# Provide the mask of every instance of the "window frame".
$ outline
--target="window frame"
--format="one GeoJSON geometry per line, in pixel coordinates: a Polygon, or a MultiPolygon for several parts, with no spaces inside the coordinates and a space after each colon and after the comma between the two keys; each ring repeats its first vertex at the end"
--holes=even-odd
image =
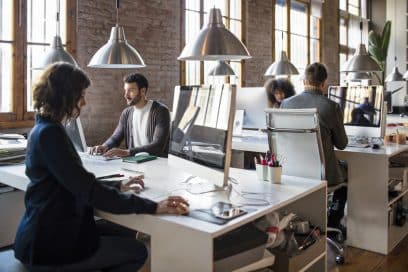
{"type": "MultiPolygon", "coordinates": [[[[340,8],[340,6],[338,7],[339,13],[339,48],[338,52],[339,64],[339,69],[341,69],[341,61],[340,57],[342,54],[346,55],[346,61],[352,56],[353,56],[357,48],[352,47],[356,45],[350,45],[350,21],[352,17],[358,18],[359,20],[367,23],[367,15],[368,9],[366,0],[359,0],[358,3],[359,14],[357,15],[349,12],[349,0],[345,0],[346,4],[346,10],[340,8]],[[340,35],[341,31],[340,30],[341,24],[340,19],[345,21],[346,36],[345,40],[346,44],[342,44],[340,40],[340,35]],[[362,9],[365,8],[365,10],[362,9]]],[[[363,33],[364,31],[364,25],[363,27],[363,33]]]]}
{"type": "MultiPolygon", "coordinates": [[[[27,16],[25,16],[27,12],[27,1],[18,0],[20,1],[13,1],[12,14],[12,67],[12,85],[11,83],[12,93],[11,97],[12,101],[11,112],[0,112],[0,129],[7,129],[32,127],[34,123],[34,117],[35,113],[32,111],[27,111],[27,89],[32,86],[27,86],[26,72],[27,58],[27,16]]],[[[76,57],[76,32],[77,0],[66,0],[67,21],[66,24],[66,49],[72,56],[76,57]]]]}
{"type": "Polygon", "coordinates": [[[307,64],[310,64],[311,58],[311,51],[310,53],[311,48],[310,43],[311,45],[311,40],[319,40],[318,54],[318,58],[320,62],[322,57],[322,52],[321,48],[322,44],[321,42],[322,34],[322,25],[321,18],[318,18],[319,22],[318,31],[318,38],[311,37],[311,4],[309,0],[294,0],[305,5],[307,10],[306,14],[307,20],[307,26],[306,28],[307,32],[306,36],[295,33],[292,33],[291,28],[291,0],[285,0],[286,12],[286,30],[278,29],[276,27],[275,15],[276,5],[276,0],[272,0],[273,6],[273,32],[272,30],[273,36],[273,40],[272,57],[275,62],[277,57],[275,53],[276,49],[275,48],[276,42],[274,42],[276,38],[275,32],[278,31],[284,32],[286,35],[286,48],[285,50],[289,59],[291,59],[291,35],[307,38],[307,64]]]}
{"type": "MultiPolygon", "coordinates": [[[[181,33],[180,48],[184,48],[186,44],[185,42],[185,34],[186,12],[186,0],[183,0],[181,6],[182,13],[181,16],[181,33]]],[[[245,17],[246,11],[245,4],[245,0],[241,0],[241,39],[242,43],[246,44],[246,42],[244,30],[246,18],[245,17]]],[[[180,61],[180,85],[186,85],[186,77],[187,79],[186,70],[186,61],[180,61]]],[[[226,8],[227,14],[222,15],[225,20],[225,25],[228,30],[229,28],[231,19],[237,21],[239,21],[235,18],[230,18],[230,0],[226,0],[226,8]]],[[[208,14],[204,13],[204,0],[200,0],[200,12],[199,10],[200,18],[200,30],[203,26],[204,20],[204,16],[208,16],[208,14]]],[[[201,85],[205,84],[204,61],[200,61],[200,75],[199,84],[201,85]]],[[[241,76],[239,80],[239,85],[242,86],[244,77],[244,60],[241,60],[240,63],[241,76]]],[[[224,77],[224,83],[230,83],[230,77],[224,77]]],[[[228,60],[227,63],[231,63],[228,60]]]]}

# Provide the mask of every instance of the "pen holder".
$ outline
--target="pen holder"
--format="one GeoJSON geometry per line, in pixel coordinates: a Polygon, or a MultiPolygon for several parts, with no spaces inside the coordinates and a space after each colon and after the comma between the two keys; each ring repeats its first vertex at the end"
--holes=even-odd
{"type": "Polygon", "coordinates": [[[272,167],[268,166],[268,180],[272,182],[273,183],[277,184],[281,184],[282,168],[282,166],[280,166],[272,167]]]}
{"type": "Polygon", "coordinates": [[[400,134],[396,134],[396,143],[399,144],[406,144],[406,134],[404,133],[398,133],[400,134]]]}
{"type": "Polygon", "coordinates": [[[258,179],[259,180],[269,181],[268,180],[268,167],[267,165],[257,164],[256,165],[256,171],[258,179]]]}

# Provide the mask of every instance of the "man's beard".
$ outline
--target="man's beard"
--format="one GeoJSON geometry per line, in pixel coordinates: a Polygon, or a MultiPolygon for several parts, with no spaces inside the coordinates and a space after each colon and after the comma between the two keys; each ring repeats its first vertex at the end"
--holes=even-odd
{"type": "Polygon", "coordinates": [[[140,93],[139,94],[132,99],[132,100],[127,102],[129,106],[133,106],[140,102],[142,98],[142,97],[140,93]]]}

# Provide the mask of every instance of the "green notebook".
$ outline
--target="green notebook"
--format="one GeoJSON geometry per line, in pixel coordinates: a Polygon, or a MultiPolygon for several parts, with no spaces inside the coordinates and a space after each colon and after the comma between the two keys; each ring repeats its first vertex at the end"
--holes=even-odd
{"type": "Polygon", "coordinates": [[[157,159],[157,157],[152,155],[140,155],[136,156],[132,156],[126,157],[123,158],[123,162],[137,163],[141,163],[157,159]]]}

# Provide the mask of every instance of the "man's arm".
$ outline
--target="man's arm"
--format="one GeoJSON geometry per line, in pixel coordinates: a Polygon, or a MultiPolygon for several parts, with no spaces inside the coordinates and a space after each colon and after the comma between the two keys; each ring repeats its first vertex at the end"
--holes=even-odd
{"type": "Polygon", "coordinates": [[[154,129],[154,132],[152,142],[146,145],[130,149],[129,151],[131,157],[137,153],[142,152],[147,152],[152,155],[162,156],[165,147],[169,139],[170,133],[170,114],[167,108],[163,107],[156,118],[158,120],[154,129]]]}
{"type": "Polygon", "coordinates": [[[343,149],[347,146],[348,142],[348,138],[346,134],[343,122],[343,113],[339,105],[335,103],[335,114],[333,122],[334,125],[332,129],[332,137],[333,143],[335,147],[342,150],[343,149]]]}
{"type": "Polygon", "coordinates": [[[127,121],[127,119],[126,111],[123,111],[120,117],[119,122],[116,128],[111,136],[107,139],[103,145],[109,146],[107,147],[110,149],[116,147],[118,147],[123,140],[124,139],[125,131],[125,125],[127,121]]]}

